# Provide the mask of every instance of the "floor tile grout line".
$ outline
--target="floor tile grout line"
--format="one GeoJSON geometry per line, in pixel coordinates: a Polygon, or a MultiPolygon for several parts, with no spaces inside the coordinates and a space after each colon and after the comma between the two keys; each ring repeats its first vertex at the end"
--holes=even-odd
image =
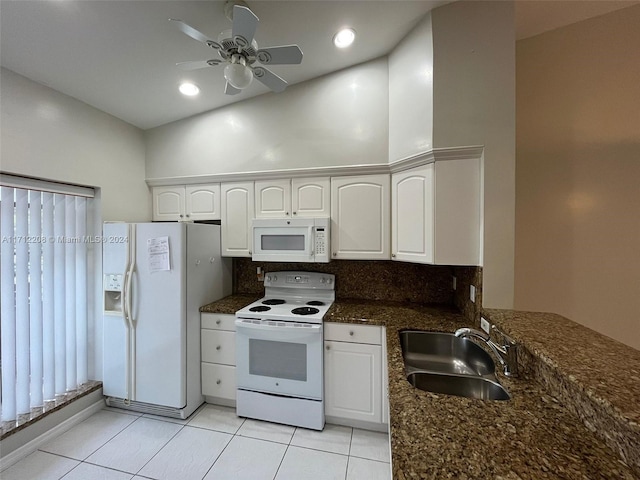
{"type": "MultiPolygon", "coordinates": [[[[180,425],[180,429],[177,430],[174,435],[171,436],[152,456],[134,475],[134,476],[141,472],[163,449],[170,443],[172,439],[176,437],[185,427],[187,425],[180,425]]],[[[179,425],[169,421],[159,420],[166,423],[173,425],[179,425]]],[[[155,420],[153,419],[146,419],[149,420],[155,420]]]]}
{"type": "MultiPolygon", "coordinates": [[[[287,445],[284,453],[280,461],[277,469],[272,480],[276,480],[279,472],[283,463],[287,453],[291,445],[289,445],[291,444],[287,445]]],[[[293,434],[292,437],[293,439],[293,434]]]]}
{"type": "Polygon", "coordinates": [[[235,434],[232,434],[231,437],[217,456],[211,465],[207,470],[207,471],[204,475],[201,480],[204,480],[216,463],[220,458],[229,445],[233,440],[235,438],[235,434]]]}

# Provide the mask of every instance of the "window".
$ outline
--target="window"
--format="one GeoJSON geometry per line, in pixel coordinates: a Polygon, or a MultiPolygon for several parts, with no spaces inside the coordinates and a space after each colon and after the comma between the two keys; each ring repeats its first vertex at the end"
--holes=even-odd
{"type": "Polygon", "coordinates": [[[22,423],[32,415],[55,404],[56,399],[76,389],[88,380],[88,345],[89,291],[88,276],[90,251],[97,237],[91,236],[92,228],[93,189],[45,182],[6,175],[0,176],[1,291],[0,301],[1,315],[0,325],[1,387],[1,421],[22,423]]]}

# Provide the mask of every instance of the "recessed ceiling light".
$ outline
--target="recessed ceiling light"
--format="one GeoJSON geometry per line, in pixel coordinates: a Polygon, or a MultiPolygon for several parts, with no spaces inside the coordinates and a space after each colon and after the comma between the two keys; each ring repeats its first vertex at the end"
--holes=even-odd
{"type": "Polygon", "coordinates": [[[354,30],[350,28],[346,28],[339,31],[333,38],[334,45],[339,48],[345,48],[351,45],[355,39],[355,35],[356,35],[354,30]]]}
{"type": "Polygon", "coordinates": [[[198,94],[200,90],[199,87],[192,83],[191,83],[186,82],[181,84],[180,83],[179,90],[183,95],[190,96],[194,96],[198,94]]]}

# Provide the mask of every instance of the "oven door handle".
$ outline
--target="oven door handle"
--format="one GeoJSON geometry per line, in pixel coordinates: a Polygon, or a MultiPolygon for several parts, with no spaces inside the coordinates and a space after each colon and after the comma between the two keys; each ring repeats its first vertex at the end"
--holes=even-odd
{"type": "Polygon", "coordinates": [[[235,320],[236,329],[259,330],[269,330],[273,332],[293,332],[302,334],[313,333],[318,333],[322,331],[322,325],[311,325],[307,327],[279,326],[243,322],[242,320],[235,320]]]}

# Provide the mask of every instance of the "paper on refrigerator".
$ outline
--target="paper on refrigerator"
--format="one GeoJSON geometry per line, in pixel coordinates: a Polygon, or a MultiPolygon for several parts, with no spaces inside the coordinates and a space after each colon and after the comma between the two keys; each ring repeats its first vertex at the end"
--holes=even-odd
{"type": "Polygon", "coordinates": [[[162,271],[170,271],[170,256],[169,237],[167,236],[159,237],[147,239],[147,247],[150,273],[162,271]]]}

